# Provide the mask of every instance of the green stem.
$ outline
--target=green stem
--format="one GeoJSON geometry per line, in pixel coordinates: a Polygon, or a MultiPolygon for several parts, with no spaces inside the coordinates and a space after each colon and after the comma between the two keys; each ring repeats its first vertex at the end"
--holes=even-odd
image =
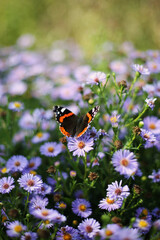
{"type": "Polygon", "coordinates": [[[29,197],[30,193],[28,191],[27,196],[27,200],[26,200],[24,213],[26,213],[28,204],[29,202],[29,197]]]}
{"type": "Polygon", "coordinates": [[[131,125],[133,125],[133,123],[137,122],[142,116],[146,111],[148,108],[147,104],[144,109],[138,116],[138,117],[131,122],[125,125],[125,127],[127,127],[131,125]]]}

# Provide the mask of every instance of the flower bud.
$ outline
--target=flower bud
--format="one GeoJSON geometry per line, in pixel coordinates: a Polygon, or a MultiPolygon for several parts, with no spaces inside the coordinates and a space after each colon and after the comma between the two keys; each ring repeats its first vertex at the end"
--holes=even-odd
{"type": "Polygon", "coordinates": [[[139,126],[141,129],[144,125],[144,122],[142,121],[139,122],[139,126]]]}

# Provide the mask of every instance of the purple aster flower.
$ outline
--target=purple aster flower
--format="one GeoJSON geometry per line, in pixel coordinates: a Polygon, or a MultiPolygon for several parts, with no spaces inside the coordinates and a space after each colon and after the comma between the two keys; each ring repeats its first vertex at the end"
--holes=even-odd
{"type": "Polygon", "coordinates": [[[129,97],[125,100],[123,107],[124,111],[128,113],[129,112],[131,112],[133,114],[137,114],[139,111],[139,105],[138,104],[134,104],[132,99],[129,97]]]}
{"type": "Polygon", "coordinates": [[[103,239],[109,238],[113,235],[119,230],[120,230],[120,226],[116,224],[107,224],[107,226],[106,227],[101,229],[100,231],[100,235],[102,238],[103,239]]]}
{"type": "Polygon", "coordinates": [[[86,135],[90,136],[88,137],[95,139],[93,140],[97,140],[98,139],[101,134],[102,136],[102,131],[101,130],[97,131],[98,130],[94,127],[90,128],[90,126],[86,132],[86,135]]]}
{"type": "Polygon", "coordinates": [[[117,74],[126,74],[127,72],[127,67],[126,63],[123,62],[118,60],[114,60],[116,61],[112,61],[110,64],[110,69],[117,74]]]}
{"type": "Polygon", "coordinates": [[[40,229],[44,229],[53,227],[54,225],[54,223],[52,221],[48,220],[44,220],[40,226],[39,227],[40,229]]]}
{"type": "Polygon", "coordinates": [[[153,170],[152,174],[147,177],[151,179],[152,179],[153,182],[160,182],[160,169],[156,172],[157,171],[153,170]]]}
{"type": "Polygon", "coordinates": [[[138,168],[138,163],[136,159],[134,154],[128,150],[122,150],[122,149],[117,151],[113,154],[112,159],[113,166],[114,166],[116,171],[123,175],[127,175],[130,176],[136,172],[138,168]]]}
{"type": "Polygon", "coordinates": [[[124,227],[125,228],[120,228],[112,235],[114,236],[111,236],[110,240],[142,240],[142,237],[141,239],[140,234],[138,230],[137,229],[124,227]]]}
{"type": "Polygon", "coordinates": [[[75,195],[76,198],[84,198],[84,194],[82,190],[80,189],[81,190],[77,190],[74,195],[75,195]]]}
{"type": "Polygon", "coordinates": [[[160,62],[156,60],[152,61],[148,61],[147,64],[148,70],[149,68],[150,73],[154,73],[155,74],[160,72],[160,62]]]}
{"type": "Polygon", "coordinates": [[[36,176],[35,176],[32,174],[27,173],[23,175],[18,179],[18,183],[20,184],[20,187],[29,192],[30,192],[30,193],[39,189],[42,187],[43,183],[40,177],[36,176]]]}
{"type": "Polygon", "coordinates": [[[150,73],[148,69],[149,68],[146,68],[142,65],[136,64],[135,63],[132,67],[133,70],[140,73],[140,74],[145,75],[149,75],[150,73]]]}
{"type": "Polygon", "coordinates": [[[36,170],[41,164],[42,160],[40,157],[33,157],[29,160],[28,165],[26,171],[36,170]]]}
{"type": "Polygon", "coordinates": [[[160,219],[157,220],[153,222],[153,226],[156,230],[160,230],[160,219]]]}
{"type": "Polygon", "coordinates": [[[21,172],[27,167],[28,163],[27,159],[25,159],[27,158],[21,155],[16,155],[14,156],[13,156],[8,160],[6,165],[7,169],[8,169],[13,172],[19,171],[21,172]]]}
{"type": "Polygon", "coordinates": [[[136,218],[145,219],[151,219],[152,217],[152,216],[148,209],[143,207],[139,207],[136,211],[136,215],[135,213],[136,218]]]}
{"type": "Polygon", "coordinates": [[[117,181],[113,182],[114,183],[108,185],[107,192],[107,197],[112,198],[116,198],[123,199],[129,196],[130,194],[128,186],[126,184],[123,188],[121,185],[122,185],[122,179],[118,185],[118,182],[117,181]]]}
{"type": "Polygon", "coordinates": [[[26,92],[27,88],[27,84],[21,81],[21,82],[19,81],[17,82],[13,82],[9,84],[8,84],[7,88],[8,86],[8,93],[12,95],[13,96],[18,95],[22,95],[26,92]]]}
{"type": "Polygon", "coordinates": [[[70,177],[74,178],[74,176],[75,178],[77,174],[76,171],[72,170],[70,172],[70,177]]]}
{"type": "Polygon", "coordinates": [[[87,219],[89,218],[86,219],[79,224],[78,227],[79,230],[85,238],[86,237],[92,238],[98,233],[99,233],[100,226],[99,222],[92,218],[87,219]]]}
{"type": "Polygon", "coordinates": [[[18,101],[16,102],[10,102],[8,106],[9,109],[16,112],[19,112],[24,109],[24,107],[23,103],[22,103],[18,101]]]}
{"type": "Polygon", "coordinates": [[[69,227],[68,225],[64,227],[60,227],[62,228],[57,232],[56,239],[57,240],[71,239],[72,240],[78,240],[79,238],[77,229],[72,228],[74,227],[69,227]]]}
{"type": "Polygon", "coordinates": [[[150,219],[141,219],[137,218],[133,225],[134,228],[138,228],[138,229],[141,233],[146,234],[149,230],[151,227],[151,223],[150,219]]]}
{"type": "Polygon", "coordinates": [[[151,141],[156,140],[156,138],[152,132],[145,129],[141,129],[140,137],[141,136],[145,141],[151,141]]]}
{"type": "Polygon", "coordinates": [[[52,187],[49,185],[45,183],[43,183],[43,184],[40,188],[36,190],[36,193],[39,194],[43,195],[50,194],[52,190],[52,187]]]}
{"type": "Polygon", "coordinates": [[[160,218],[160,208],[157,207],[153,209],[152,214],[154,217],[159,218],[160,218]]]}
{"type": "Polygon", "coordinates": [[[13,237],[20,237],[21,233],[27,229],[26,226],[25,226],[21,223],[18,221],[13,221],[15,222],[11,222],[7,224],[7,231],[6,231],[8,236],[13,237]]]}
{"type": "MultiPolygon", "coordinates": [[[[62,213],[61,215],[57,210],[57,214],[55,214],[53,219],[51,220],[55,223],[61,224],[61,223],[66,221],[66,215],[65,217],[62,213]]],[[[55,209],[55,211],[56,211],[56,210],[55,209]]]]}
{"type": "Polygon", "coordinates": [[[159,59],[160,58],[160,54],[159,50],[148,50],[147,53],[148,56],[152,59],[152,58],[157,59],[159,59]]]}
{"type": "Polygon", "coordinates": [[[29,231],[30,232],[25,232],[23,236],[21,236],[21,240],[28,240],[26,239],[31,240],[36,240],[38,238],[37,233],[29,231]]]}
{"type": "Polygon", "coordinates": [[[11,176],[8,177],[4,177],[0,179],[0,193],[5,194],[5,193],[9,193],[15,186],[14,184],[13,186],[14,180],[11,176]]]}
{"type": "Polygon", "coordinates": [[[145,84],[142,88],[144,92],[147,92],[150,98],[151,97],[152,97],[156,95],[157,96],[155,93],[155,86],[152,84],[145,84]]]}
{"type": "Polygon", "coordinates": [[[29,205],[29,209],[31,213],[32,210],[39,209],[44,209],[48,204],[48,199],[46,198],[44,198],[38,195],[37,195],[31,199],[29,205]]]}
{"type": "Polygon", "coordinates": [[[115,128],[118,127],[118,123],[120,120],[120,118],[121,116],[117,114],[117,111],[113,111],[111,116],[110,117],[110,122],[113,128],[114,126],[115,128]]]}
{"type": "Polygon", "coordinates": [[[57,210],[50,209],[44,208],[42,209],[36,209],[32,211],[31,210],[31,214],[35,217],[39,219],[52,221],[56,219],[59,214],[57,210]]]}
{"type": "Polygon", "coordinates": [[[122,206],[122,199],[120,199],[105,197],[107,198],[102,199],[99,204],[100,205],[98,205],[100,209],[104,209],[110,212],[110,211],[118,209],[122,206]]]}
{"type": "Polygon", "coordinates": [[[34,144],[42,142],[48,140],[50,136],[50,134],[46,132],[46,133],[39,132],[32,138],[31,142],[32,140],[32,144],[33,142],[34,144]]]}
{"type": "Polygon", "coordinates": [[[102,82],[104,84],[106,80],[106,74],[102,72],[92,72],[88,75],[87,79],[87,83],[92,85],[96,84],[97,85],[102,82]]]}
{"type": "Polygon", "coordinates": [[[156,137],[153,137],[147,141],[146,142],[144,145],[144,148],[148,149],[146,148],[151,148],[155,146],[158,148],[159,146],[158,147],[159,143],[159,142],[156,137]]]}
{"type": "Polygon", "coordinates": [[[92,150],[93,148],[92,146],[94,145],[93,138],[88,138],[90,137],[85,134],[78,138],[74,138],[70,137],[68,139],[68,147],[69,151],[73,152],[73,156],[79,155],[77,156],[81,157],[79,156],[85,156],[85,152],[88,152],[92,150]]]}
{"type": "Polygon", "coordinates": [[[90,67],[91,66],[85,65],[81,66],[80,66],[75,69],[74,73],[74,77],[80,82],[85,82],[87,78],[87,77],[91,70],[90,67]]]}
{"type": "Polygon", "coordinates": [[[147,98],[145,101],[149,107],[153,110],[155,106],[154,102],[158,99],[156,98],[147,98]]]}
{"type": "Polygon", "coordinates": [[[43,109],[37,109],[39,108],[35,109],[33,113],[33,117],[36,123],[41,123],[42,120],[50,120],[53,116],[53,111],[52,110],[48,110],[46,111],[43,109]]]}
{"type": "Polygon", "coordinates": [[[21,48],[28,48],[32,46],[34,44],[35,40],[35,36],[31,34],[25,34],[21,36],[20,36],[17,41],[17,45],[21,48]]]}
{"type": "Polygon", "coordinates": [[[62,150],[62,145],[60,144],[55,143],[57,142],[48,142],[44,144],[40,147],[40,150],[41,154],[46,156],[53,157],[57,156],[62,150]]]}
{"type": "Polygon", "coordinates": [[[88,200],[82,199],[77,199],[73,201],[72,204],[72,211],[77,215],[81,217],[87,218],[87,217],[91,215],[92,212],[90,202],[86,201],[88,200]]]}
{"type": "Polygon", "coordinates": [[[154,95],[158,97],[160,97],[160,82],[158,81],[154,83],[154,88],[155,90],[154,95]]]}
{"type": "Polygon", "coordinates": [[[22,116],[19,121],[19,126],[22,128],[27,130],[31,130],[36,129],[36,124],[35,120],[34,120],[32,115],[28,112],[25,112],[22,116]]]}

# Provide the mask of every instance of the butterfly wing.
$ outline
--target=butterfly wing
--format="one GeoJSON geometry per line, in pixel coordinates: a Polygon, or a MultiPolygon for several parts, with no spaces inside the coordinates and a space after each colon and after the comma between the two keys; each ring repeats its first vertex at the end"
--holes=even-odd
{"type": "Polygon", "coordinates": [[[72,112],[66,108],[60,106],[56,106],[53,108],[53,112],[55,113],[56,120],[58,121],[60,126],[59,125],[60,131],[61,131],[63,135],[68,136],[68,137],[71,136],[73,137],[74,136],[76,132],[76,128],[78,120],[78,116],[77,116],[72,112]]]}
{"type": "Polygon", "coordinates": [[[85,115],[80,123],[79,125],[78,123],[78,128],[76,130],[76,134],[75,134],[77,138],[81,136],[85,133],[88,128],[89,125],[92,121],[99,110],[100,108],[101,107],[97,106],[92,109],[85,115]]]}

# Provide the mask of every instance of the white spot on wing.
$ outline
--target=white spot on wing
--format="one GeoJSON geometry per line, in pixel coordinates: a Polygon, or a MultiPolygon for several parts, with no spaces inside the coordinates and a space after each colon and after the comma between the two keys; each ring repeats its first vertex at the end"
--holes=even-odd
{"type": "Polygon", "coordinates": [[[65,108],[62,108],[61,110],[62,114],[65,110],[65,108]]]}

